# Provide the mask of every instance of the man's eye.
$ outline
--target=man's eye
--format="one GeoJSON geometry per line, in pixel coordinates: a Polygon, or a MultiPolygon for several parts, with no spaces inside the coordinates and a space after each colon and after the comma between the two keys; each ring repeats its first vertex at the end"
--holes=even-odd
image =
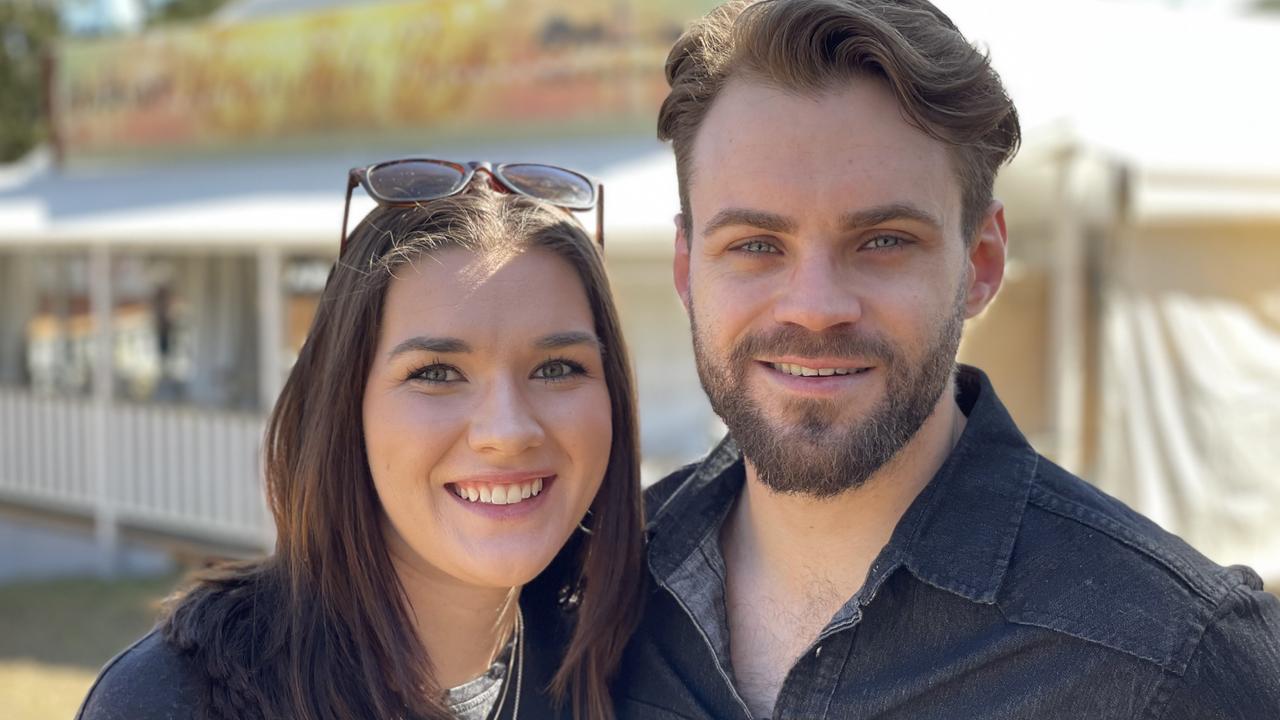
{"type": "Polygon", "coordinates": [[[584,372],[583,368],[576,363],[563,360],[553,360],[538,367],[534,372],[533,377],[540,379],[553,381],[566,379],[584,372]]]}
{"type": "Polygon", "coordinates": [[[777,253],[778,251],[776,247],[770,243],[762,240],[754,240],[740,246],[740,250],[749,253],[758,254],[777,253]]]}
{"type": "Polygon", "coordinates": [[[904,243],[903,239],[896,236],[886,235],[882,235],[874,238],[867,242],[864,247],[870,249],[882,249],[896,247],[900,246],[904,243]]]}
{"type": "Polygon", "coordinates": [[[461,379],[461,374],[455,369],[449,366],[440,364],[434,364],[421,368],[413,373],[410,378],[424,381],[432,383],[440,383],[455,382],[461,379]]]}

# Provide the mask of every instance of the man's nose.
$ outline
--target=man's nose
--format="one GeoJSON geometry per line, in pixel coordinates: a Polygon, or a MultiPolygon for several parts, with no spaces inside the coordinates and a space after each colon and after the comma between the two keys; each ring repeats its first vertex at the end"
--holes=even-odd
{"type": "Polygon", "coordinates": [[[468,436],[469,444],[474,451],[481,452],[514,455],[541,445],[545,438],[545,432],[529,399],[517,383],[504,380],[493,385],[487,392],[471,418],[468,436]]]}
{"type": "Polygon", "coordinates": [[[773,308],[774,320],[779,323],[796,325],[816,333],[841,325],[856,323],[862,316],[861,302],[853,273],[835,258],[823,253],[802,253],[794,262],[790,272],[784,279],[785,284],[778,293],[773,308]]]}

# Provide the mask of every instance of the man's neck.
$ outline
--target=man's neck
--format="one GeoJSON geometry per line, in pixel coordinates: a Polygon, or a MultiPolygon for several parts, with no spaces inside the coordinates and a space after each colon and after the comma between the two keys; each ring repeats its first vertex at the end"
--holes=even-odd
{"type": "Polygon", "coordinates": [[[802,495],[776,493],[760,482],[752,465],[747,462],[745,487],[723,528],[720,540],[727,551],[735,546],[750,550],[751,565],[769,576],[768,580],[793,587],[797,593],[807,592],[815,574],[849,591],[846,599],[860,587],[871,563],[888,541],[900,518],[948,457],[964,427],[965,419],[951,392],[945,392],[934,411],[907,445],[888,463],[862,485],[831,498],[817,499],[802,495]]]}
{"type": "Polygon", "coordinates": [[[754,714],[768,716],[787,670],[808,647],[833,616],[864,585],[871,565],[884,547],[901,517],[949,456],[963,429],[965,418],[954,399],[954,388],[949,388],[922,427],[891,461],[861,486],[827,499],[775,493],[760,482],[749,462],[745,487],[722,527],[720,538],[728,576],[726,586],[731,655],[738,688],[754,714]]]}

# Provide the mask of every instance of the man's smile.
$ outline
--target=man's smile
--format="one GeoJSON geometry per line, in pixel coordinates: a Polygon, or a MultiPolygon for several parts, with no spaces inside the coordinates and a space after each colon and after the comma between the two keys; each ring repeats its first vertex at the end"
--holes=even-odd
{"type": "Polygon", "coordinates": [[[793,396],[797,394],[813,397],[829,398],[850,391],[866,382],[874,374],[875,366],[868,366],[855,361],[843,360],[826,360],[806,359],[797,363],[798,358],[787,358],[783,361],[757,360],[754,364],[762,370],[772,385],[793,396]]]}
{"type": "Polygon", "coordinates": [[[812,365],[796,363],[772,362],[767,364],[776,371],[797,377],[817,377],[840,376],[863,373],[870,369],[869,367],[812,365]]]}

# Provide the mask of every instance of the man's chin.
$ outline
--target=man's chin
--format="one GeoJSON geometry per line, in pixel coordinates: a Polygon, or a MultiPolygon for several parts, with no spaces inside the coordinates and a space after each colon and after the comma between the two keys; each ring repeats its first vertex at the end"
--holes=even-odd
{"type": "Polygon", "coordinates": [[[757,466],[755,469],[757,481],[771,494],[819,501],[833,498],[843,494],[864,484],[865,479],[854,478],[833,472],[829,467],[821,470],[813,469],[807,472],[797,468],[789,468],[789,472],[775,475],[757,466]]]}
{"type": "Polygon", "coordinates": [[[792,404],[771,415],[767,424],[771,433],[781,441],[800,445],[807,444],[828,447],[840,436],[866,421],[864,415],[855,415],[847,405],[842,407],[831,403],[814,404],[806,402],[802,404],[792,404]]]}

